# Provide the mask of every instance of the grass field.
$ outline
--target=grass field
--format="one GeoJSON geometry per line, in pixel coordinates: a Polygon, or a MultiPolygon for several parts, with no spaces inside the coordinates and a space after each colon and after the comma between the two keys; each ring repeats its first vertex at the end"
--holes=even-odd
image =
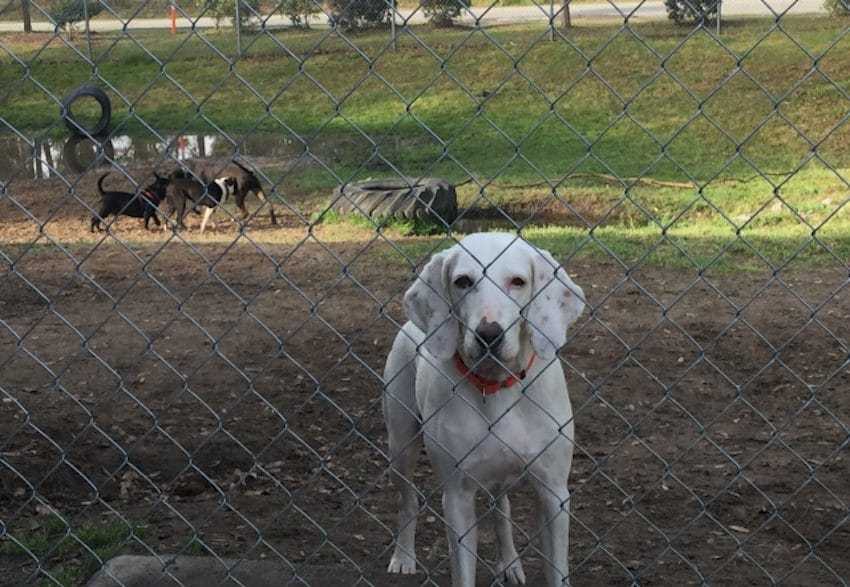
{"type": "MultiPolygon", "coordinates": [[[[772,21],[753,19],[727,23],[720,42],[703,29],[694,32],[662,22],[581,27],[554,44],[541,26],[500,27],[486,30],[416,28],[402,39],[398,52],[390,49],[385,31],[342,37],[328,31],[288,31],[248,38],[244,57],[230,63],[235,48],[230,34],[210,32],[172,37],[159,32],[98,36],[94,46],[95,75],[122,94],[113,94],[115,133],[146,134],[148,127],[164,132],[280,133],[292,138],[293,156],[306,164],[271,166],[265,171],[279,183],[278,193],[307,216],[321,211],[332,187],[341,181],[396,173],[441,175],[457,181],[477,179],[459,189],[462,204],[480,211],[503,207],[532,234],[563,254],[589,250],[620,255],[625,262],[680,263],[782,264],[791,258],[846,261],[850,252],[846,203],[850,165],[850,40],[845,19],[787,18],[778,29],[772,21]]],[[[0,115],[7,125],[28,133],[63,134],[56,103],[45,91],[61,96],[94,76],[90,65],[55,38],[17,36],[3,40],[17,58],[2,58],[0,115]]],[[[354,227],[366,238],[374,227],[354,227]]]]}

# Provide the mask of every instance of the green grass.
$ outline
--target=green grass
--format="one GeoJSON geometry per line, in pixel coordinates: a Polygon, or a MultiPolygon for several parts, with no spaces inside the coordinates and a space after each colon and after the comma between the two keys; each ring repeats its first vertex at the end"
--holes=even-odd
{"type": "MultiPolygon", "coordinates": [[[[482,229],[515,230],[495,208],[505,211],[522,229],[524,236],[563,257],[617,258],[624,266],[650,265],[692,269],[709,268],[716,270],[765,270],[810,264],[850,263],[850,212],[847,186],[834,173],[809,163],[787,182],[784,177],[752,178],[747,181],[715,181],[702,189],[638,184],[625,191],[622,187],[605,183],[591,176],[569,182],[552,195],[551,190],[537,186],[531,188],[492,186],[483,191],[471,184],[458,188],[460,206],[486,217],[460,223],[455,230],[459,234],[482,229]],[[783,185],[774,196],[774,184],[783,185]]],[[[322,216],[323,226],[340,235],[324,233],[321,238],[351,240],[366,239],[375,232],[376,223],[359,216],[342,218],[329,211],[322,216]]],[[[392,237],[425,236],[441,231],[433,224],[410,228],[404,223],[386,222],[380,227],[392,237]]],[[[326,190],[314,189],[314,199],[302,198],[298,205],[314,211],[312,220],[318,220],[327,203],[326,190]]],[[[412,254],[427,252],[434,242],[417,239],[401,246],[410,246],[412,254]]],[[[850,169],[844,168],[843,174],[850,177],[850,169]]]]}
{"type": "MultiPolygon", "coordinates": [[[[459,182],[473,174],[487,189],[469,183],[458,189],[460,204],[481,213],[501,207],[519,222],[545,211],[524,232],[563,254],[616,255],[624,261],[683,266],[754,267],[784,263],[790,256],[823,264],[835,260],[810,242],[812,233],[846,262],[850,224],[844,211],[850,175],[850,76],[850,36],[841,38],[849,21],[836,18],[783,18],[781,32],[767,19],[744,19],[725,23],[721,47],[706,30],[695,32],[663,22],[578,27],[560,42],[550,42],[543,26],[494,27],[485,33],[459,28],[438,31],[425,26],[402,38],[398,52],[390,50],[385,30],[341,37],[327,31],[282,31],[245,40],[245,56],[231,65],[214,51],[233,56],[233,38],[228,32],[176,37],[160,32],[133,33],[149,54],[125,37],[103,35],[96,41],[96,71],[56,40],[45,48],[12,40],[8,46],[29,66],[28,70],[2,57],[0,115],[8,124],[30,133],[62,134],[57,108],[30,78],[59,96],[96,75],[120,90],[128,102],[113,95],[116,133],[145,133],[141,120],[162,132],[233,133],[264,132],[291,139],[288,157],[318,157],[325,165],[265,165],[266,174],[280,182],[279,194],[308,217],[321,213],[336,183],[393,174],[393,167],[409,175],[440,175],[459,182]],[[654,178],[655,182],[611,181],[609,176],[654,178]],[[555,196],[540,180],[542,175],[559,184],[555,196]],[[765,260],[748,248],[747,241],[764,253],[765,260]]],[[[323,234],[367,235],[375,226],[325,217],[323,234]]],[[[383,227],[418,248],[431,227],[390,225],[383,227]]],[[[290,235],[262,236],[283,243],[290,235]]]]}
{"type": "MultiPolygon", "coordinates": [[[[206,32],[201,37],[171,36],[163,32],[135,34],[150,56],[127,37],[102,38],[95,47],[96,76],[121,91],[125,99],[112,95],[118,132],[145,132],[141,120],[159,130],[213,132],[215,126],[236,133],[253,130],[313,137],[344,146],[332,164],[353,166],[377,152],[409,173],[434,172],[452,177],[463,176],[462,165],[482,176],[498,175],[504,179],[537,178],[538,171],[556,177],[578,166],[580,170],[681,179],[688,174],[704,180],[718,173],[738,150],[764,171],[783,171],[796,165],[811,149],[789,122],[819,144],[819,153],[844,167],[850,157],[850,129],[828,134],[847,112],[846,92],[850,92],[850,51],[847,42],[838,44],[819,61],[819,68],[836,81],[837,87],[816,74],[794,86],[809,70],[812,61],[781,32],[761,38],[771,25],[763,19],[728,23],[723,39],[731,54],[702,31],[680,46],[687,30],[662,22],[633,25],[633,33],[606,26],[578,28],[568,36],[584,57],[566,42],[548,42],[544,27],[499,27],[487,33],[503,47],[499,50],[482,32],[421,28],[415,33],[434,53],[406,35],[398,52],[388,51],[385,31],[352,36],[362,55],[328,31],[284,32],[247,39],[246,55],[233,68],[210,47],[232,56],[234,49],[231,34],[206,32]],[[760,87],[743,74],[736,74],[717,91],[717,85],[735,72],[736,58],[760,87]],[[604,82],[587,72],[587,58],[604,82]],[[255,89],[258,96],[247,90],[236,74],[255,89]]],[[[54,40],[47,48],[10,46],[29,66],[29,71],[6,56],[2,59],[0,115],[10,125],[23,131],[63,133],[57,106],[33,81],[59,97],[93,77],[92,69],[75,53],[54,40]]],[[[843,20],[802,18],[784,20],[783,27],[811,52],[823,51],[843,29],[843,20]]]]}
{"type": "MultiPolygon", "coordinates": [[[[0,543],[0,554],[30,560],[34,556],[38,558],[43,569],[56,581],[63,585],[80,585],[99,569],[102,562],[117,555],[135,538],[142,539],[145,530],[139,526],[130,527],[121,522],[88,522],[71,528],[59,515],[52,514],[41,519],[39,524],[29,520],[25,529],[9,529],[8,535],[14,537],[15,541],[8,537],[0,543]]],[[[43,584],[56,585],[54,581],[44,578],[43,584]]]]}
{"type": "MultiPolygon", "coordinates": [[[[522,230],[522,235],[531,242],[550,251],[559,259],[575,258],[611,261],[625,269],[635,271],[645,267],[660,267],[717,273],[752,271],[771,273],[776,270],[788,272],[805,271],[814,266],[846,266],[850,257],[850,223],[844,219],[814,232],[801,225],[763,226],[756,224],[740,229],[715,222],[675,225],[666,229],[653,226],[636,227],[606,226],[589,231],[579,227],[556,225],[532,225],[522,230]]],[[[412,239],[400,238],[410,233],[386,233],[405,254],[400,256],[396,249],[383,248],[381,253],[387,260],[401,267],[408,265],[407,259],[420,259],[437,248],[448,246],[454,242],[443,235],[412,239]]],[[[357,220],[331,225],[331,231],[346,235],[346,240],[366,238],[374,233],[372,226],[357,220]],[[359,228],[360,232],[343,232],[345,225],[359,228]]],[[[326,232],[319,237],[332,242],[336,235],[326,232]]],[[[467,231],[454,231],[454,238],[461,238],[467,231]]]]}

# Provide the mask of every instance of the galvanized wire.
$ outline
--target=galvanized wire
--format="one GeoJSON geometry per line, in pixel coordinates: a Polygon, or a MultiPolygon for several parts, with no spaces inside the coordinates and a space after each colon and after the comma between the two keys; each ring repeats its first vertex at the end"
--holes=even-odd
{"type": "MultiPolygon", "coordinates": [[[[203,95],[196,95],[168,71],[169,59],[150,50],[130,26],[147,4],[143,2],[128,17],[104,0],[103,10],[125,25],[107,49],[93,54],[89,33],[84,52],[57,27],[42,44],[60,43],[91,68],[91,78],[119,98],[136,122],[163,144],[170,139],[136,111],[140,103],[161,80],[192,105],[196,116],[175,133],[181,135],[201,120],[229,144],[229,154],[249,165],[244,142],[205,111],[204,105],[234,79],[266,109],[251,132],[270,120],[303,148],[297,159],[275,178],[250,165],[304,236],[284,254],[274,252],[241,223],[232,242],[216,250],[174,229],[147,255],[110,227],[87,252],[57,238],[45,229],[59,213],[58,208],[41,219],[15,193],[23,174],[0,178],[0,200],[39,228],[37,238],[15,249],[0,247],[6,283],[20,282],[45,305],[42,314],[23,329],[0,317],[0,328],[14,350],[0,358],[0,396],[23,420],[5,423],[0,431],[0,472],[24,485],[27,498],[1,510],[0,539],[26,560],[28,578],[61,585],[64,581],[47,562],[68,539],[101,564],[106,562],[66,511],[54,506],[45,480],[65,466],[94,494],[93,503],[107,511],[128,530],[118,551],[180,556],[199,543],[235,584],[240,561],[268,555],[282,565],[282,582],[310,584],[309,576],[329,550],[350,569],[351,584],[381,585],[384,578],[365,567],[347,545],[330,539],[359,514],[389,537],[398,530],[365,503],[376,491],[388,492],[389,455],[364,415],[380,410],[380,397],[363,397],[361,415],[353,414],[326,387],[333,374],[311,370],[289,343],[316,326],[345,349],[336,362],[353,361],[371,382],[388,385],[375,363],[357,353],[372,328],[390,321],[397,330],[404,322],[396,308],[405,286],[377,293],[351,269],[367,259],[374,246],[385,246],[410,269],[409,285],[431,253],[459,240],[457,228],[468,212],[439,222],[443,235],[415,257],[387,234],[385,223],[371,218],[371,237],[345,253],[316,235],[316,222],[294,202],[287,186],[301,163],[314,165],[342,185],[355,181],[376,163],[401,179],[409,175],[382,151],[380,141],[344,111],[347,100],[367,83],[376,82],[404,105],[406,116],[440,148],[440,154],[420,176],[428,176],[450,161],[476,193],[469,207],[491,207],[520,240],[535,218],[515,219],[491,195],[510,166],[523,163],[551,198],[573,217],[584,234],[561,264],[571,267],[586,250],[597,249],[620,275],[606,292],[593,292],[584,317],[570,334],[568,349],[594,329],[624,349],[601,373],[586,374],[564,352],[554,360],[563,362],[571,386],[586,387],[585,399],[573,399],[577,419],[598,404],[627,432],[609,440],[606,456],[598,456],[577,436],[576,451],[623,501],[622,519],[599,532],[571,503],[573,525],[591,536],[595,545],[570,559],[573,573],[580,573],[604,554],[620,572],[623,583],[640,584],[671,556],[689,568],[696,583],[708,584],[742,559],[772,584],[784,582],[809,561],[815,561],[839,584],[850,582],[846,569],[818,549],[850,524],[848,497],[817,479],[821,465],[812,463],[782,437],[813,406],[831,419],[844,438],[830,447],[829,460],[846,455],[850,441],[850,424],[820,393],[850,366],[850,344],[822,317],[827,306],[846,293],[846,280],[814,303],[787,282],[784,273],[806,248],[815,246],[846,270],[845,262],[819,232],[847,206],[847,196],[821,222],[813,222],[782,198],[781,189],[810,163],[817,162],[848,190],[848,178],[817,149],[850,120],[850,109],[819,139],[810,138],[780,107],[809,80],[819,76],[850,106],[850,90],[819,66],[848,34],[847,28],[819,53],[812,52],[785,27],[785,15],[764,2],[774,18],[745,53],[735,53],[708,21],[682,30],[680,41],[666,54],[651,44],[632,23],[639,6],[627,11],[611,2],[612,11],[622,23],[601,46],[587,50],[555,23],[562,10],[534,1],[548,23],[520,54],[507,49],[484,20],[496,6],[463,6],[473,25],[442,55],[411,22],[421,7],[408,14],[391,5],[394,31],[433,59],[440,71],[412,96],[405,96],[375,65],[397,48],[395,33],[371,55],[359,46],[355,35],[336,26],[322,29],[308,51],[298,51],[267,25],[272,12],[236,4],[259,22],[257,35],[237,38],[236,55],[228,55],[194,25],[210,8],[195,14],[178,5],[176,10],[193,25],[171,57],[198,40],[228,71],[203,95]],[[199,519],[191,519],[175,503],[170,489],[134,460],[133,449],[98,421],[98,410],[112,395],[89,405],[62,382],[74,363],[56,369],[53,358],[35,350],[34,331],[54,318],[75,337],[75,355],[93,360],[109,376],[114,392],[144,413],[144,427],[133,447],[164,438],[186,461],[174,477],[197,474],[216,496],[199,519]],[[269,523],[235,505],[241,493],[196,462],[215,436],[192,446],[169,430],[163,415],[188,400],[214,423],[215,431],[253,459],[252,472],[272,484],[275,495],[287,501],[274,520],[296,515],[323,538],[312,552],[290,552],[265,534],[269,523]],[[659,483],[672,482],[685,489],[700,511],[686,523],[670,531],[641,508],[656,488],[634,494],[610,469],[607,461],[628,446],[639,446],[664,468],[659,483]],[[169,400],[152,409],[123,372],[92,344],[116,317],[145,342],[143,354],[181,382],[169,400]],[[86,419],[86,427],[62,440],[27,407],[17,386],[4,380],[3,371],[22,357],[32,361],[50,380],[43,387],[72,404],[86,419]],[[806,73],[777,96],[746,68],[746,59],[771,35],[780,35],[800,50],[811,64],[806,73]],[[747,79],[770,101],[773,110],[742,137],[734,137],[706,107],[737,75],[747,79]],[[697,121],[709,123],[736,151],[708,178],[698,178],[671,153],[671,145],[697,121]],[[455,138],[440,137],[412,106],[444,77],[478,107],[455,138]],[[773,120],[780,120],[808,144],[809,154],[776,180],[777,173],[762,169],[743,149],[773,120]],[[696,36],[707,37],[735,63],[714,87],[700,95],[670,65],[671,59],[696,36]],[[631,111],[638,98],[663,78],[687,95],[693,110],[668,138],[659,137],[631,111]],[[706,191],[742,162],[775,194],[743,221],[730,216],[706,191]],[[519,78],[544,101],[549,110],[519,137],[511,136],[486,111],[487,102],[519,78]],[[512,68],[484,98],[452,71],[452,60],[477,35],[512,63],[512,68]],[[562,42],[586,64],[582,73],[552,98],[523,67],[532,50],[541,43],[562,42]],[[622,109],[592,138],[587,137],[557,108],[586,79],[602,84],[622,109]],[[810,232],[786,258],[774,260],[743,234],[762,212],[777,203],[810,232]],[[625,120],[651,140],[659,152],[636,177],[626,178],[594,151],[625,120]],[[809,318],[785,341],[772,341],[746,314],[772,286],[782,288],[804,308],[809,318]],[[673,218],[660,218],[635,195],[636,187],[661,163],[671,165],[692,187],[690,200],[673,218]],[[99,65],[121,40],[130,42],[160,70],[134,100],[100,73],[99,65]],[[625,36],[644,49],[656,68],[630,96],[622,94],[598,63],[608,48],[625,36]],[[693,210],[704,204],[736,234],[702,262],[669,232],[693,210]],[[583,144],[585,155],[554,178],[522,150],[535,132],[554,123],[583,144]],[[297,72],[268,99],[237,67],[259,40],[270,41],[282,57],[297,62],[297,72]],[[345,95],[338,96],[306,67],[330,38],[338,40],[367,67],[345,95]],[[271,109],[295,84],[306,82],[328,99],[334,114],[305,136],[271,109]],[[776,500],[747,475],[762,454],[778,446],[807,470],[808,478],[782,500],[776,500]],[[789,364],[786,351],[812,326],[837,348],[843,359],[815,386],[789,364]],[[660,233],[635,259],[624,259],[598,232],[609,216],[627,205],[660,233]],[[620,194],[600,220],[587,217],[565,192],[587,163],[618,179],[620,194]],[[844,508],[834,526],[812,540],[782,513],[812,483],[844,508]],[[748,392],[761,375],[778,366],[809,393],[803,404],[789,404],[787,417],[777,424],[748,392]],[[485,177],[452,152],[459,138],[483,121],[514,153],[485,177]],[[771,431],[763,446],[742,460],[708,432],[742,405],[771,431]],[[790,569],[772,570],[747,549],[760,531],[779,520],[809,549],[790,569]],[[727,293],[711,272],[737,246],[768,267],[769,277],[744,299],[727,293]],[[674,315],[684,299],[702,287],[733,315],[713,337],[701,341],[674,315]],[[743,533],[713,513],[712,505],[743,482],[771,507],[765,521],[743,533]],[[707,369],[735,393],[726,406],[708,419],[674,395],[698,369],[707,369]],[[341,171],[310,148],[340,119],[370,150],[354,170],[341,171]],[[663,247],[670,247],[688,263],[687,283],[666,301],[641,281],[640,271],[663,247]],[[282,358],[313,388],[286,414],[258,389],[263,372],[282,358]],[[691,452],[707,442],[736,472],[709,496],[701,494],[681,472],[691,452]],[[770,358],[742,379],[712,357],[712,352],[741,327],[765,348],[770,358]],[[673,406],[700,432],[671,458],[640,434],[662,410],[673,406]],[[630,287],[652,306],[654,322],[633,341],[599,309],[630,287]],[[659,389],[650,409],[635,418],[605,397],[604,389],[631,367],[659,389]],[[206,268],[207,276],[179,292],[151,268],[163,251],[177,244],[206,268]],[[347,423],[343,435],[318,448],[298,432],[294,417],[319,400],[347,423]],[[157,541],[134,530],[135,520],[153,515],[160,507],[183,522],[193,537],[179,552],[163,553],[157,541]],[[735,544],[734,552],[710,568],[683,549],[681,540],[707,519],[735,544]],[[178,311],[154,333],[121,306],[135,288],[150,287],[174,303],[178,311]],[[350,286],[378,309],[374,316],[361,316],[357,333],[347,333],[322,313],[341,286],[350,286]],[[247,293],[218,270],[239,246],[246,246],[274,268],[253,292],[247,293]],[[674,377],[655,371],[639,353],[669,331],[684,339],[694,352],[674,377]],[[225,352],[228,336],[246,322],[259,328],[276,349],[258,367],[240,363],[225,352]],[[263,405],[279,424],[258,451],[226,425],[230,414],[249,409],[249,401],[263,405]],[[61,298],[81,282],[112,304],[110,313],[83,328],[63,314],[61,298]],[[222,289],[240,314],[216,332],[185,307],[210,284],[222,289]],[[281,280],[307,310],[283,332],[256,310],[261,298],[281,280]],[[356,487],[332,468],[331,461],[358,442],[382,462],[383,473],[356,487]],[[637,567],[612,546],[635,518],[663,540],[665,547],[637,567]],[[237,551],[219,552],[202,534],[221,512],[232,514],[256,535],[254,542],[237,551]],[[201,334],[207,345],[187,371],[156,347],[182,322],[201,334]],[[317,466],[289,486],[268,469],[263,460],[284,442],[296,445],[317,466]],[[39,438],[56,454],[55,464],[34,478],[5,455],[26,433],[39,438]],[[74,267],[55,291],[20,267],[41,246],[57,253],[74,267]],[[139,267],[117,290],[87,270],[107,246],[128,254],[139,267]],[[87,434],[95,434],[120,455],[120,464],[95,481],[76,452],[87,434]],[[291,260],[309,246],[316,248],[337,273],[309,289],[288,271],[291,260]],[[324,518],[299,504],[327,477],[351,500],[336,519],[324,518]],[[211,368],[237,376],[245,389],[222,407],[190,383],[211,368]],[[129,472],[156,497],[131,515],[101,491],[129,472]],[[39,507],[64,523],[63,535],[39,552],[18,528],[39,507]]],[[[31,83],[58,108],[63,100],[32,72],[41,50],[29,62],[0,40],[5,57],[24,73],[0,92],[0,103],[13,99],[16,89],[31,83]]],[[[414,478],[421,515],[445,521],[435,504],[443,487],[414,478]]],[[[67,197],[86,214],[96,213],[76,178],[42,161],[67,189],[67,197]]],[[[420,584],[439,584],[448,570],[445,555],[435,563],[419,556],[420,584]]],[[[535,543],[543,529],[512,522],[526,546],[519,557],[544,557],[535,543]]],[[[498,498],[534,478],[530,472],[488,497],[481,519],[501,515],[498,498]]],[[[116,170],[140,193],[143,182],[101,147],[95,163],[116,170]]],[[[38,160],[36,137],[0,115],[0,124],[27,144],[38,160]]],[[[176,166],[195,174],[169,147],[152,166],[176,166]]],[[[395,543],[369,544],[373,557],[384,564],[395,543]]],[[[479,570],[488,569],[493,584],[503,584],[488,560],[478,553],[479,570]]],[[[34,15],[52,20],[51,7],[31,0],[34,15]]],[[[509,453],[517,454],[509,438],[497,438],[509,453]]],[[[179,584],[166,559],[162,572],[179,584]]],[[[401,118],[388,131],[401,134],[401,118]]],[[[61,126],[58,119],[43,135],[61,126]]],[[[579,490],[569,501],[585,498],[579,490]]],[[[103,137],[86,137],[100,145],[103,137]]]]}

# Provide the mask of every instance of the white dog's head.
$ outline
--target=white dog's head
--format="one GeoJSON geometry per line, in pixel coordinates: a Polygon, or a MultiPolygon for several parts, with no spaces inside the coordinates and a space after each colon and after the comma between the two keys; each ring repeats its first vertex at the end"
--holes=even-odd
{"type": "Polygon", "coordinates": [[[533,351],[546,360],[551,358],[566,341],[567,328],[581,315],[585,304],[584,294],[548,252],[534,247],[518,237],[507,233],[480,233],[470,235],[448,250],[435,254],[405,295],[404,304],[409,318],[427,337],[424,346],[434,356],[446,359],[458,352],[467,364],[480,373],[497,372],[506,377],[506,369],[518,374],[533,351]]]}

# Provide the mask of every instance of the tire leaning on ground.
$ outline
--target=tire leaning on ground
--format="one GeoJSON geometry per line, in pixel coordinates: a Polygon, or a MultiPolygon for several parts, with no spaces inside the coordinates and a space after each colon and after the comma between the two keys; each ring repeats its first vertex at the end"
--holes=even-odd
{"type": "Polygon", "coordinates": [[[429,219],[438,223],[450,223],[455,220],[458,214],[457,197],[455,187],[446,180],[438,178],[408,178],[370,180],[338,186],[334,192],[331,209],[342,215],[365,215],[374,219],[394,218],[401,220],[429,219]]]}
{"type": "Polygon", "coordinates": [[[80,136],[84,136],[87,134],[91,136],[96,136],[104,134],[108,128],[111,121],[111,101],[105,92],[96,86],[88,85],[84,85],[79,87],[66,97],[62,104],[61,115],[66,126],[73,135],[80,136]],[[82,98],[92,98],[97,101],[101,109],[101,114],[97,123],[91,128],[87,128],[73,118],[72,109],[73,103],[82,98]]]}

